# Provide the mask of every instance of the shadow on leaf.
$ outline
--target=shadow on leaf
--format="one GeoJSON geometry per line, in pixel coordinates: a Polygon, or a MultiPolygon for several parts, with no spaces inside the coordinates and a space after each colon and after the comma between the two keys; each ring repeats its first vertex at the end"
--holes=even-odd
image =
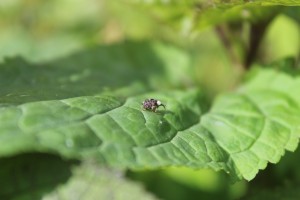
{"type": "Polygon", "coordinates": [[[40,199],[44,194],[49,192],[53,190],[57,185],[64,183],[71,177],[71,167],[77,163],[76,161],[68,161],[64,160],[60,157],[49,154],[33,153],[26,153],[28,154],[23,154],[12,157],[0,159],[1,170],[0,173],[0,183],[1,187],[0,194],[0,199],[11,199],[36,200],[40,199]]]}
{"type": "Polygon", "coordinates": [[[4,86],[0,92],[0,103],[22,103],[36,101],[59,99],[68,98],[79,96],[102,94],[104,92],[111,92],[123,88],[131,87],[127,91],[127,96],[144,92],[151,87],[150,78],[161,76],[165,74],[164,70],[165,66],[164,62],[159,58],[154,45],[148,42],[126,42],[107,46],[99,46],[76,53],[67,57],[56,60],[52,62],[40,64],[31,64],[21,58],[8,59],[4,63],[0,65],[0,83],[4,86]],[[139,87],[135,87],[138,83],[139,87]]]}

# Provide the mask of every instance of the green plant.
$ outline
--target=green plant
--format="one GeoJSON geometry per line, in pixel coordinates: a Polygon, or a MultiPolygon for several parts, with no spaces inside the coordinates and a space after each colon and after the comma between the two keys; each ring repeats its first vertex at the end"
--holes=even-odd
{"type": "MultiPolygon", "coordinates": [[[[226,172],[231,181],[253,180],[259,171],[265,169],[268,163],[278,163],[286,150],[295,151],[298,145],[300,130],[300,114],[299,43],[289,58],[273,62],[278,57],[264,56],[263,39],[268,28],[275,18],[280,15],[288,16],[299,24],[299,1],[260,1],[183,1],[170,1],[155,1],[151,3],[128,1],[106,2],[109,12],[115,14],[115,20],[127,25],[128,29],[118,27],[116,32],[120,31],[124,32],[115,43],[90,47],[69,56],[57,58],[55,54],[46,61],[44,58],[47,53],[37,53],[41,50],[52,53],[54,49],[35,46],[32,54],[26,49],[25,58],[14,58],[4,59],[0,66],[0,153],[1,159],[0,184],[0,199],[157,199],[153,195],[144,191],[141,187],[124,176],[125,170],[159,169],[169,167],[183,167],[195,169],[209,169],[226,172]],[[206,49],[196,45],[204,43],[196,38],[177,40],[179,36],[171,30],[190,36],[208,27],[211,26],[225,48],[220,48],[222,53],[209,52],[205,62],[199,60],[198,56],[206,49]],[[229,66],[221,76],[227,82],[224,86],[222,81],[212,77],[216,69],[211,69],[212,81],[197,71],[205,63],[215,64],[219,58],[222,66],[229,66]],[[156,98],[166,105],[166,110],[160,109],[156,112],[150,112],[142,109],[141,104],[147,98],[156,98]],[[134,19],[147,21],[141,31],[137,24],[130,25],[133,16],[142,16],[134,19]],[[130,9],[136,9],[137,13],[130,13],[130,9]],[[163,36],[156,32],[159,27],[163,36]]],[[[65,28],[64,33],[69,31],[78,46],[95,43],[94,27],[100,26],[101,30],[108,25],[104,22],[100,25],[95,22],[96,25],[80,24],[83,26],[65,28]],[[86,37],[91,35],[94,40],[87,42],[86,37]],[[86,32],[77,30],[83,27],[86,32]]],[[[58,33],[51,41],[64,41],[65,34],[58,33]]],[[[30,18],[25,30],[38,30],[33,23],[30,18]]],[[[50,7],[47,3],[36,3],[37,8],[50,7]]],[[[284,194],[284,190],[279,188],[278,195],[284,194]]],[[[297,188],[288,187],[289,190],[296,191],[297,188]]],[[[300,197],[299,192],[291,196],[300,197]]],[[[300,42],[298,37],[291,39],[300,42]]],[[[16,41],[14,45],[19,45],[20,41],[16,41]]],[[[43,11],[40,16],[43,22],[43,11]]],[[[108,42],[104,38],[101,43],[108,42]]]]}

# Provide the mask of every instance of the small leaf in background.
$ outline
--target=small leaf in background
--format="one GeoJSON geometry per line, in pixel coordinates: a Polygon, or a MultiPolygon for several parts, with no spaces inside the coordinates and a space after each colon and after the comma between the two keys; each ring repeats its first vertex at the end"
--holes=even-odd
{"type": "Polygon", "coordinates": [[[133,42],[129,41],[109,46],[101,46],[74,54],[46,64],[32,64],[20,58],[14,59],[8,59],[5,63],[0,65],[0,73],[1,85],[0,96],[1,104],[6,103],[23,103],[33,101],[59,99],[88,95],[94,95],[115,92],[124,97],[137,94],[153,89],[160,89],[167,88],[171,86],[178,86],[185,87],[190,68],[189,63],[189,58],[186,53],[181,50],[160,43],[140,42],[133,42]]]}
{"type": "Polygon", "coordinates": [[[63,200],[70,200],[68,199],[77,200],[96,200],[100,199],[107,200],[111,199],[120,200],[128,199],[135,200],[145,199],[146,200],[156,200],[157,198],[153,195],[145,191],[145,189],[139,184],[129,180],[124,177],[122,172],[120,171],[105,168],[101,168],[97,165],[87,162],[78,167],[77,167],[72,170],[73,176],[69,179],[67,183],[58,187],[53,191],[49,194],[46,194],[43,199],[46,200],[54,200],[58,199],[63,200]]]}
{"type": "Polygon", "coordinates": [[[67,161],[50,154],[42,154],[30,153],[7,158],[0,159],[1,166],[0,181],[1,186],[0,195],[0,199],[25,200],[34,200],[43,199],[48,200],[57,199],[66,200],[87,199],[85,200],[100,199],[146,199],[153,200],[157,198],[148,193],[138,184],[128,180],[123,176],[123,172],[115,170],[100,167],[90,162],[79,165],[77,161],[67,161]]]}

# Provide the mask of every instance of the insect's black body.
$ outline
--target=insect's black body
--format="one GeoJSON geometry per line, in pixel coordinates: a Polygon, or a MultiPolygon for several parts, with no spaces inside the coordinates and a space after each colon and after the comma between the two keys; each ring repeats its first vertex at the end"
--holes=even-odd
{"type": "Polygon", "coordinates": [[[165,105],[160,102],[160,101],[153,99],[147,99],[141,104],[143,105],[143,109],[151,111],[156,112],[156,110],[158,107],[163,106],[165,109],[165,105]]]}

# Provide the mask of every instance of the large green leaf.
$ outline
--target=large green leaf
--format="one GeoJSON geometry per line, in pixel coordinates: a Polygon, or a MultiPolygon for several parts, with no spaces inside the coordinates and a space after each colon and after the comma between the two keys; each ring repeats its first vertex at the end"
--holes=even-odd
{"type": "MultiPolygon", "coordinates": [[[[299,112],[300,97],[298,91],[300,80],[272,70],[258,71],[240,90],[219,96],[208,113],[203,93],[196,90],[183,91],[147,92],[150,88],[163,87],[162,83],[169,84],[174,78],[165,78],[174,67],[180,64],[187,67],[188,59],[178,51],[166,46],[138,43],[124,43],[126,44],[106,47],[78,54],[62,60],[41,66],[27,64],[23,61],[12,61],[1,65],[1,83],[6,87],[1,87],[0,128],[0,157],[6,157],[26,152],[50,152],[71,158],[84,159],[88,157],[96,157],[103,163],[111,166],[136,169],[153,168],[168,166],[183,166],[197,168],[211,168],[217,170],[224,170],[234,178],[252,179],[260,169],[266,168],[267,162],[277,163],[286,149],[293,151],[297,146],[300,120],[299,112]],[[141,110],[141,102],[147,98],[157,98],[167,105],[167,110],[162,109],[157,113],[141,110]],[[135,80],[142,87],[133,87],[135,80]]],[[[173,72],[175,79],[181,80],[182,74],[173,72]]]]}
{"type": "Polygon", "coordinates": [[[218,99],[210,112],[202,118],[203,125],[213,134],[216,141],[230,156],[229,161],[232,161],[236,167],[237,173],[249,180],[253,178],[259,169],[264,169],[268,162],[276,163],[284,153],[284,149],[294,151],[298,144],[300,122],[299,109],[300,102],[299,95],[292,92],[300,85],[299,79],[293,80],[289,76],[283,75],[271,71],[266,73],[262,72],[251,82],[240,90],[238,93],[226,95],[218,99]]]}
{"type": "MultiPolygon", "coordinates": [[[[10,104],[9,100],[16,104],[15,97],[6,96],[4,100],[7,104],[3,104],[0,111],[0,142],[0,156],[8,156],[32,151],[45,152],[52,152],[68,157],[80,159],[90,157],[96,157],[103,163],[115,167],[139,169],[169,166],[184,166],[196,168],[211,168],[215,170],[224,170],[234,178],[245,178],[249,180],[255,176],[259,169],[265,168],[268,161],[276,163],[284,153],[284,149],[293,150],[297,147],[298,142],[300,118],[299,114],[300,98],[297,90],[300,84],[300,80],[274,71],[260,71],[251,81],[239,90],[219,97],[208,113],[204,114],[205,107],[202,95],[197,91],[174,91],[146,93],[129,97],[111,96],[115,93],[92,95],[63,99],[51,90],[49,92],[50,99],[57,100],[39,101],[46,98],[39,93],[47,86],[51,87],[52,82],[43,81],[35,88],[34,101],[17,105],[10,104]],[[155,113],[141,110],[141,102],[147,98],[157,98],[167,105],[167,109],[155,113]]],[[[19,74],[11,72],[10,76],[2,77],[6,82],[19,74]]],[[[16,81],[10,88],[17,90],[21,82],[16,81]]],[[[56,67],[44,66],[44,70],[49,71],[56,67]]],[[[56,68],[56,74],[52,77],[59,77],[60,71],[56,68]]],[[[91,84],[82,85],[82,90],[91,86],[91,84]]],[[[89,68],[92,75],[95,69],[89,68]]]]}

